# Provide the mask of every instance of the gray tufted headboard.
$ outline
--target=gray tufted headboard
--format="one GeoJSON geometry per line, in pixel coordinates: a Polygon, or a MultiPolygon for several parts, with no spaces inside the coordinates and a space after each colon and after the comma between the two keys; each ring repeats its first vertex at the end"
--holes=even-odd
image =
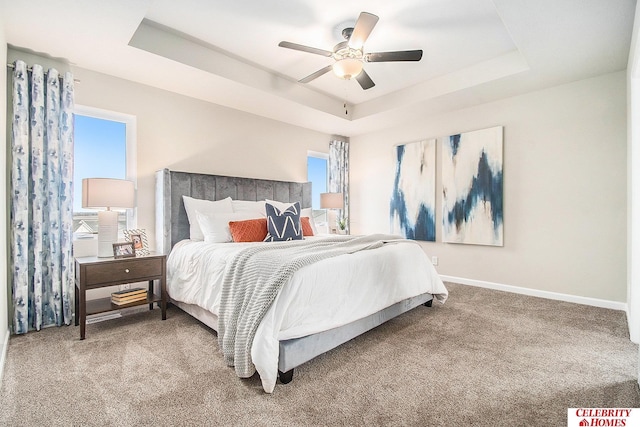
{"type": "Polygon", "coordinates": [[[182,197],[184,195],[199,199],[214,200],[220,200],[229,197],[235,200],[244,200],[255,201],[270,199],[285,202],[293,202],[300,201],[302,209],[311,207],[311,182],[302,183],[245,178],[172,171],[165,169],[156,172],[156,251],[168,254],[173,246],[180,241],[189,238],[189,225],[182,197]]]}

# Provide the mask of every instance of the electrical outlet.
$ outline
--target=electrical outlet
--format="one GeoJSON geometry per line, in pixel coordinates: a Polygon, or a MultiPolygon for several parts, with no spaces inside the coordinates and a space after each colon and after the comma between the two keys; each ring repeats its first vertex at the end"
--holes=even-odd
{"type": "Polygon", "coordinates": [[[130,284],[122,284],[124,285],[120,285],[120,290],[129,290],[130,288],[130,284]]]}
{"type": "Polygon", "coordinates": [[[432,256],[431,261],[434,266],[437,266],[438,264],[438,257],[436,256],[432,256]]]}

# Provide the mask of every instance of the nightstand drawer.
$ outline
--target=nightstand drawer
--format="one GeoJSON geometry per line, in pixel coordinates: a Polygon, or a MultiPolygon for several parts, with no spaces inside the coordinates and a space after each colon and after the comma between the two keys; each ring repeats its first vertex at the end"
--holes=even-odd
{"type": "Polygon", "coordinates": [[[133,282],[150,277],[159,276],[163,274],[163,258],[153,258],[145,259],[137,258],[129,261],[118,261],[91,265],[87,265],[85,271],[85,285],[89,286],[97,284],[102,284],[110,282],[133,282]]]}

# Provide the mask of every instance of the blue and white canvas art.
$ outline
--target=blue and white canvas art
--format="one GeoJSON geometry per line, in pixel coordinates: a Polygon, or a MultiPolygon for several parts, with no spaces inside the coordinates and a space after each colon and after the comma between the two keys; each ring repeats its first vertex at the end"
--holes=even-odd
{"type": "Polygon", "coordinates": [[[454,135],[442,139],[442,184],[443,242],[499,246],[503,245],[503,126],[454,135]]]}
{"type": "Polygon", "coordinates": [[[403,145],[396,146],[396,164],[394,181],[390,204],[390,212],[391,232],[412,240],[435,241],[436,237],[435,226],[435,201],[436,139],[432,139],[403,145]]]}

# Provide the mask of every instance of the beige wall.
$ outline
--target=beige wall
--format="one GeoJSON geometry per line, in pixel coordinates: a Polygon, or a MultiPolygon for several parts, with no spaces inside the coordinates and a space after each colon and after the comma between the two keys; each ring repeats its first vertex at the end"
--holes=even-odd
{"type": "Polygon", "coordinates": [[[500,125],[504,126],[504,248],[441,243],[441,225],[440,140],[437,149],[436,220],[437,242],[423,242],[422,246],[428,255],[439,257],[438,273],[447,276],[626,303],[627,294],[626,279],[626,85],[623,71],[444,114],[425,118],[420,122],[375,133],[351,138],[351,172],[352,230],[357,233],[389,232],[389,202],[394,170],[394,145],[500,125]]]}
{"type": "MultiPolygon", "coordinates": [[[[163,168],[184,171],[280,180],[307,181],[307,150],[327,152],[330,135],[301,128],[136,83],[84,69],[74,68],[74,78],[81,80],[75,86],[75,103],[79,105],[128,114],[136,117],[137,133],[137,185],[138,227],[146,229],[152,248],[155,244],[154,172],[163,168]]],[[[9,50],[9,58],[24,58],[44,64],[47,59],[31,56],[19,51],[9,50]]],[[[65,69],[64,65],[58,64],[59,69],[65,69]]]]}
{"type": "MultiPolygon", "coordinates": [[[[625,74],[620,72],[432,117],[411,125],[351,138],[352,227],[355,232],[388,232],[389,193],[393,175],[393,145],[499,125],[504,126],[505,200],[505,246],[501,248],[440,243],[441,235],[438,223],[438,242],[422,244],[428,254],[439,256],[438,272],[444,275],[621,302],[626,302],[626,163],[625,74]]],[[[296,127],[84,69],[74,69],[74,75],[82,81],[76,85],[76,103],[137,116],[138,226],[147,229],[153,245],[154,213],[154,172],[160,168],[285,180],[306,180],[306,150],[326,152],[330,135],[296,127]]],[[[24,57],[23,53],[9,50],[9,58],[24,57]]],[[[437,198],[438,221],[441,201],[437,198]]]]}
{"type": "MultiPolygon", "coordinates": [[[[628,164],[628,260],[628,283],[629,325],[630,338],[633,342],[640,343],[640,265],[637,261],[640,253],[640,43],[638,38],[640,30],[640,7],[636,6],[633,32],[627,70],[627,116],[628,142],[627,146],[628,164]]],[[[640,352],[639,354],[638,372],[640,373],[640,352]]]]}
{"type": "MultiPolygon", "coordinates": [[[[0,224],[4,224],[0,228],[0,265],[0,282],[5,283],[4,287],[5,291],[0,294],[0,380],[2,377],[2,369],[4,365],[4,357],[6,353],[5,343],[6,343],[9,335],[8,330],[8,299],[5,295],[10,295],[8,288],[7,267],[7,262],[8,258],[7,251],[8,247],[7,238],[7,175],[5,167],[0,175],[0,189],[5,196],[0,198],[0,224]]],[[[0,72],[0,111],[0,164],[6,165],[7,154],[6,121],[7,88],[6,84],[7,68],[1,63],[0,72]]],[[[5,36],[3,18],[0,17],[0,57],[4,63],[7,57],[7,46],[5,36]]],[[[0,2],[0,13],[3,6],[4,2],[0,2]]]]}
{"type": "Polygon", "coordinates": [[[330,135],[304,129],[124,80],[85,70],[74,70],[74,75],[82,81],[76,87],[75,103],[134,115],[137,119],[137,145],[138,227],[146,229],[152,246],[154,242],[155,215],[154,206],[154,172],[163,168],[184,171],[281,180],[307,181],[307,150],[327,152],[330,135]]]}

